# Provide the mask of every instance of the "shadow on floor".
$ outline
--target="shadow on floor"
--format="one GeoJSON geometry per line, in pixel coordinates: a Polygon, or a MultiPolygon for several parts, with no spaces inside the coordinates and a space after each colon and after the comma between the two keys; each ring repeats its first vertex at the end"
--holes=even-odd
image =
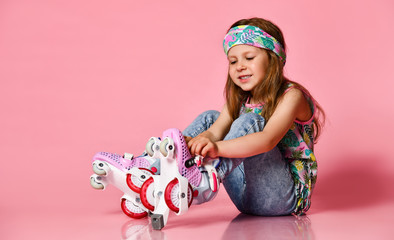
{"type": "Polygon", "coordinates": [[[394,181],[394,177],[392,164],[388,165],[389,161],[375,156],[371,157],[354,155],[350,155],[339,161],[335,159],[335,163],[339,163],[336,169],[332,168],[326,172],[323,168],[319,168],[318,179],[312,199],[312,208],[314,212],[333,210],[338,210],[353,209],[382,204],[394,201],[394,190],[391,185],[394,181]]]}

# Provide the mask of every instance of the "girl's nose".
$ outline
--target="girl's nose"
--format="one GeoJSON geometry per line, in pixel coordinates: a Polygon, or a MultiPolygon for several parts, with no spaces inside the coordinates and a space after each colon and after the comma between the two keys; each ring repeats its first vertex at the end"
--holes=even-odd
{"type": "Polygon", "coordinates": [[[237,71],[240,71],[245,69],[246,67],[243,62],[239,61],[237,65],[237,71]]]}

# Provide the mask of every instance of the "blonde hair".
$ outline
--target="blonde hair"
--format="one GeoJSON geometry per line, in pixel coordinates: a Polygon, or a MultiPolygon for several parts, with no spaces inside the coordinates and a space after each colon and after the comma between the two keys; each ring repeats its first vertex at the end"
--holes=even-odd
{"type": "MultiPolygon", "coordinates": [[[[283,64],[275,53],[269,50],[264,50],[267,52],[269,62],[266,73],[265,79],[258,84],[253,91],[253,99],[265,104],[261,115],[268,121],[274,112],[289,83],[293,83],[294,87],[299,89],[306,93],[316,104],[313,124],[314,130],[314,141],[316,142],[321,132],[321,130],[324,124],[325,114],[320,105],[314,100],[309,91],[299,84],[286,78],[283,73],[283,64]]],[[[224,93],[231,118],[234,120],[239,117],[242,103],[252,96],[252,92],[245,92],[233,82],[229,74],[228,75],[224,93]]],[[[285,52],[286,52],[286,44],[281,30],[276,25],[269,21],[261,18],[252,18],[248,19],[242,19],[234,23],[229,29],[241,25],[249,25],[258,27],[272,36],[282,45],[285,52]]]]}

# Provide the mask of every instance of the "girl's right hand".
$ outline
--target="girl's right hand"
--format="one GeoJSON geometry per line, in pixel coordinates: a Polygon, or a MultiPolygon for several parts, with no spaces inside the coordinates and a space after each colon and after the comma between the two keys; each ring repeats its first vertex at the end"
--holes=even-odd
{"type": "Polygon", "coordinates": [[[205,149],[204,152],[204,154],[202,154],[202,150],[207,147],[208,148],[215,147],[216,145],[214,141],[212,141],[212,140],[209,135],[210,135],[209,132],[204,132],[194,138],[190,139],[191,140],[186,139],[188,146],[192,155],[200,155],[204,157],[205,157],[206,153],[211,151],[206,151],[210,149],[205,149]]]}

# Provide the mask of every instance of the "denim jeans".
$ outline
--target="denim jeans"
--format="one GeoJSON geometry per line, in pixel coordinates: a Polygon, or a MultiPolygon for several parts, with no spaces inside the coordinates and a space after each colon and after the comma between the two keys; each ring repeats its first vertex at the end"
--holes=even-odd
{"type": "MultiPolygon", "coordinates": [[[[296,202],[293,179],[290,173],[288,164],[277,147],[271,150],[271,151],[245,158],[228,158],[220,157],[220,163],[216,168],[223,184],[232,201],[240,212],[255,215],[274,216],[291,214],[295,208],[296,202]]],[[[253,113],[248,113],[242,115],[233,122],[229,131],[223,140],[233,139],[253,133],[262,131],[265,124],[264,118],[257,114],[253,113]]],[[[210,110],[199,115],[182,133],[186,136],[195,137],[209,128],[216,120],[220,114],[218,111],[210,110]]]]}

